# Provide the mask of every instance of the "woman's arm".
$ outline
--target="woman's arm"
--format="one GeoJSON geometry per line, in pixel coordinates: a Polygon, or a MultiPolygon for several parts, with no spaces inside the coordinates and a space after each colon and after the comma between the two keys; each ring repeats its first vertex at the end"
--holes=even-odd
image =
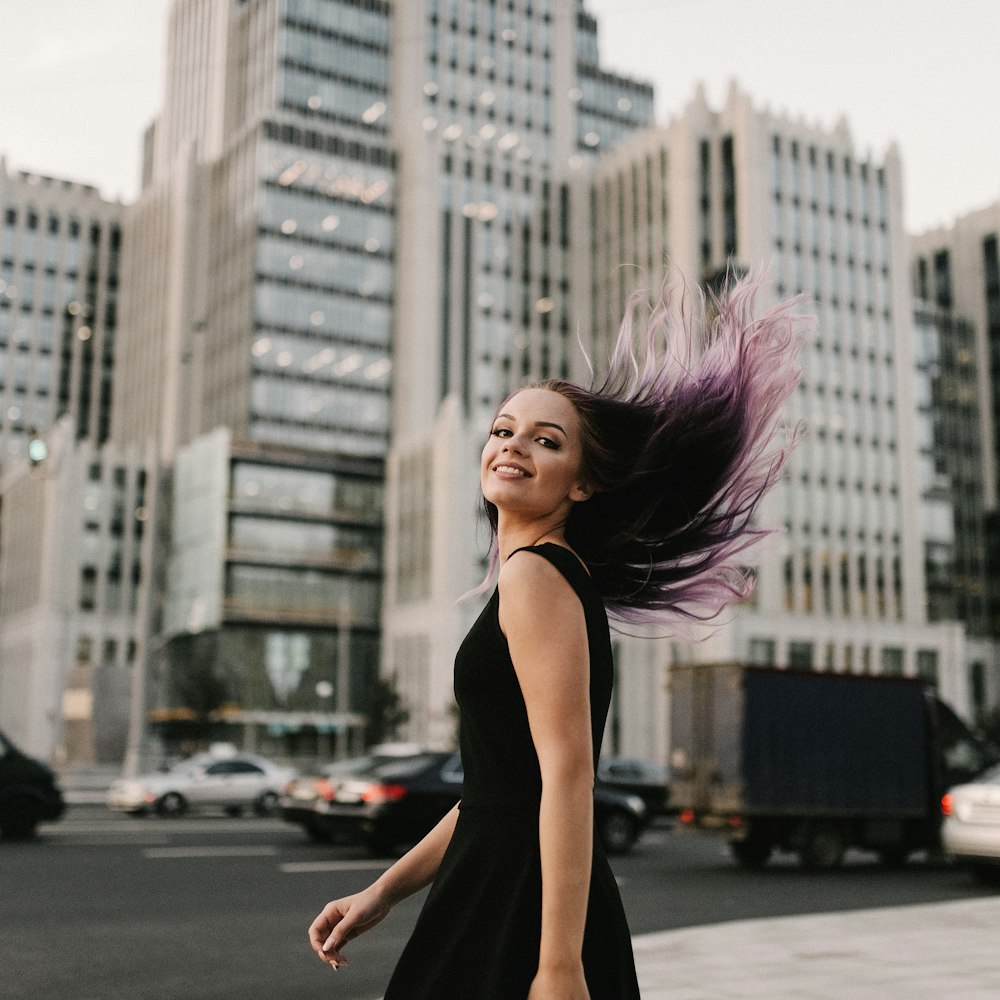
{"type": "Polygon", "coordinates": [[[381,922],[394,905],[428,885],[434,878],[453,833],[458,815],[458,806],[452,808],[424,838],[366,889],[359,893],[333,901],[327,904],[309,928],[310,943],[317,955],[335,969],[347,963],[341,951],[347,943],[381,922]]]}
{"type": "Polygon", "coordinates": [[[583,606],[567,582],[547,560],[524,552],[510,558],[500,574],[500,619],[523,694],[542,779],[539,830],[542,877],[542,924],[538,970],[528,1000],[589,1000],[582,964],[583,937],[589,893],[593,844],[593,796],[594,770],[589,691],[589,651],[583,606]]]}

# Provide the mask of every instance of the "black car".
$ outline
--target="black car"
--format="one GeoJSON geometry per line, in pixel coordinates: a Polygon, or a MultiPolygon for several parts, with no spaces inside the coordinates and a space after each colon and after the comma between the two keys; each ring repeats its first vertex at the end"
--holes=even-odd
{"type": "Polygon", "coordinates": [[[633,758],[607,757],[599,761],[596,778],[598,785],[618,791],[637,795],[644,801],[650,817],[666,815],[676,811],[670,807],[669,776],[668,769],[664,766],[633,758]]]}
{"type": "MultiPolygon", "coordinates": [[[[405,757],[367,757],[333,766],[320,776],[298,778],[287,786],[280,802],[283,819],[301,825],[315,841],[363,842],[376,853],[388,853],[400,845],[411,844],[422,838],[461,797],[463,774],[461,759],[457,753],[428,752],[405,757]]],[[[640,797],[600,786],[595,788],[595,817],[599,834],[608,853],[622,853],[629,850],[648,822],[649,814],[640,797]]]]}
{"type": "Polygon", "coordinates": [[[53,772],[44,764],[24,754],[6,737],[0,732],[0,833],[6,839],[31,839],[39,822],[57,820],[65,810],[65,804],[53,772]]]}

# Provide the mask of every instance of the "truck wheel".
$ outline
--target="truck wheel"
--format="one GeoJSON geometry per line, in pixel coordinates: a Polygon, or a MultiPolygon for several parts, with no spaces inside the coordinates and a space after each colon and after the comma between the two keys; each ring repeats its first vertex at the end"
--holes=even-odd
{"type": "Polygon", "coordinates": [[[879,859],[882,866],[888,868],[902,868],[906,863],[910,853],[909,849],[899,846],[880,849],[878,853],[879,859]]]}
{"type": "Polygon", "coordinates": [[[799,851],[800,863],[805,868],[817,870],[837,868],[842,861],[846,846],[843,833],[835,823],[823,822],[810,826],[806,831],[804,839],[799,851]]]}
{"type": "Polygon", "coordinates": [[[743,868],[759,868],[764,866],[771,857],[773,847],[769,842],[759,839],[750,838],[745,840],[730,842],[730,849],[734,858],[743,868]]]}

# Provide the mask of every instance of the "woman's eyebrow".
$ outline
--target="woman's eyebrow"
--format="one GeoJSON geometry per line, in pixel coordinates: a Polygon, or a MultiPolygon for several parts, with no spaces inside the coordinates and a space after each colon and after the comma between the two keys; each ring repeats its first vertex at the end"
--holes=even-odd
{"type": "MultiPolygon", "coordinates": [[[[536,421],[534,424],[535,427],[550,427],[558,430],[565,435],[567,434],[562,426],[554,422],[536,421]]],[[[516,419],[512,415],[504,413],[498,413],[495,419],[496,420],[503,418],[510,420],[516,419]]]]}

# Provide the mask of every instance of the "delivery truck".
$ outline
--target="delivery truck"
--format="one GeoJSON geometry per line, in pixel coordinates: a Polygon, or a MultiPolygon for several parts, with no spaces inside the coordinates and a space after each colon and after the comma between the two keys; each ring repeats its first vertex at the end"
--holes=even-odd
{"type": "Polygon", "coordinates": [[[847,847],[875,850],[886,864],[901,864],[912,852],[940,847],[941,797],[950,786],[967,780],[993,762],[993,755],[928,685],[917,679],[756,667],[732,663],[676,666],[671,669],[671,801],[683,825],[726,831],[734,858],[744,866],[763,866],[775,850],[795,852],[806,868],[831,868],[839,865],[847,847]]]}

